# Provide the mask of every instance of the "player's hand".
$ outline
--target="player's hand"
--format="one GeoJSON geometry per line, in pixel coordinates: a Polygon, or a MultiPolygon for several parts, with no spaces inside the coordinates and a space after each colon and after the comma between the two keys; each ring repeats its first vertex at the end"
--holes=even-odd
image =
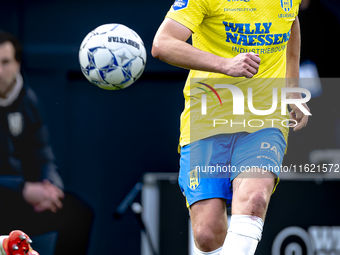
{"type": "MultiPolygon", "coordinates": [[[[297,131],[307,126],[309,116],[304,114],[295,104],[289,104],[290,108],[292,109],[289,115],[290,115],[290,119],[292,119],[296,121],[298,123],[291,123],[290,122],[289,127],[294,127],[293,130],[293,131],[297,131]]],[[[303,98],[302,97],[300,93],[293,93],[287,96],[290,98],[299,99],[303,98]]],[[[305,107],[310,113],[310,110],[306,103],[303,103],[302,106],[305,107]]]]}
{"type": "Polygon", "coordinates": [[[228,59],[227,66],[227,75],[235,77],[242,77],[251,78],[256,74],[258,73],[259,67],[261,60],[259,57],[259,54],[256,54],[251,52],[249,53],[241,53],[231,59],[228,59]]]}

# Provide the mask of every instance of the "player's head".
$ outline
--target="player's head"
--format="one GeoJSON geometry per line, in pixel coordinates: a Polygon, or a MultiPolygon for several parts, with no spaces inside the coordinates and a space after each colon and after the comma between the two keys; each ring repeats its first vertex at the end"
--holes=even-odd
{"type": "Polygon", "coordinates": [[[6,32],[0,31],[0,97],[5,97],[11,90],[14,86],[16,81],[16,76],[20,71],[20,65],[22,58],[22,50],[20,44],[16,38],[11,34],[6,32]]]}

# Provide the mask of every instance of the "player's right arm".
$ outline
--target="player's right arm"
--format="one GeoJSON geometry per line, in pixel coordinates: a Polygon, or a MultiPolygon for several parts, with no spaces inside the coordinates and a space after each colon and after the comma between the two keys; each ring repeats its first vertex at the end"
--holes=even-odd
{"type": "Polygon", "coordinates": [[[188,69],[219,73],[235,77],[243,77],[252,78],[258,71],[260,60],[259,55],[252,53],[242,53],[233,58],[224,58],[198,49],[186,42],[193,32],[190,29],[183,25],[169,18],[165,18],[165,19],[159,28],[155,36],[152,48],[152,56],[172,65],[188,69]]]}

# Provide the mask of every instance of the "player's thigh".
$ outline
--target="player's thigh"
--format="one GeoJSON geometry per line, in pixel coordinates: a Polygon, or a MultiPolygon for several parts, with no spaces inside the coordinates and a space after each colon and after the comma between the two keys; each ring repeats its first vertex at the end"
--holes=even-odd
{"type": "Polygon", "coordinates": [[[275,178],[279,177],[284,154],[286,146],[286,142],[280,130],[275,128],[268,128],[252,133],[244,133],[240,134],[235,143],[233,153],[231,159],[231,165],[237,170],[232,172],[231,180],[233,180],[240,175],[239,178],[262,178],[267,179],[273,175],[269,174],[264,176],[264,172],[268,171],[273,173],[275,178]]]}
{"type": "Polygon", "coordinates": [[[233,193],[232,214],[250,215],[254,215],[260,217],[264,219],[266,212],[270,199],[272,193],[276,182],[276,176],[274,173],[267,171],[260,171],[259,173],[250,175],[247,173],[242,173],[237,176],[233,181],[233,193]]]}
{"type": "Polygon", "coordinates": [[[226,166],[229,165],[231,152],[232,135],[217,135],[190,144],[181,148],[179,184],[182,191],[185,196],[190,213],[194,237],[196,246],[204,251],[209,251],[214,250],[222,246],[224,240],[227,232],[227,226],[226,203],[230,204],[232,196],[230,177],[230,173],[226,170],[226,166]]]}
{"type": "Polygon", "coordinates": [[[251,214],[255,213],[260,214],[256,216],[264,217],[271,195],[277,184],[284,153],[286,143],[282,134],[278,129],[272,128],[261,130],[250,134],[246,133],[240,135],[238,139],[235,143],[231,163],[238,170],[232,175],[233,191],[233,203],[232,212],[238,214],[251,214]]]}
{"type": "Polygon", "coordinates": [[[239,194],[247,194],[254,193],[251,191],[257,191],[261,190],[267,193],[271,194],[276,183],[277,176],[273,173],[262,169],[258,169],[258,172],[254,173],[250,173],[246,172],[240,173],[233,181],[233,199],[239,194]]]}
{"type": "Polygon", "coordinates": [[[188,207],[199,201],[208,199],[217,198],[224,199],[227,203],[231,203],[232,193],[230,179],[230,174],[227,169],[230,161],[231,152],[230,151],[230,144],[231,137],[219,135],[194,142],[181,148],[180,170],[179,179],[179,184],[182,192],[186,198],[188,207]]]}

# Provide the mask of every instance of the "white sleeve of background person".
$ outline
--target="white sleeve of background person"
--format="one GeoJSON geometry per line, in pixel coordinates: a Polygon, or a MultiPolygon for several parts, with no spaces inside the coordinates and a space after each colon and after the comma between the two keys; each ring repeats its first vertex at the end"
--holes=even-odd
{"type": "Polygon", "coordinates": [[[231,218],[230,226],[228,230],[227,236],[223,245],[220,255],[254,255],[258,243],[261,239],[264,221],[259,217],[247,215],[232,215],[231,218]]]}
{"type": "Polygon", "coordinates": [[[213,251],[209,252],[204,252],[200,251],[194,244],[194,249],[195,255],[220,255],[221,253],[222,247],[219,248],[213,251]]]}
{"type": "Polygon", "coordinates": [[[4,236],[0,236],[0,255],[7,255],[3,247],[3,243],[4,239],[10,237],[7,235],[2,235],[4,236]]]}

